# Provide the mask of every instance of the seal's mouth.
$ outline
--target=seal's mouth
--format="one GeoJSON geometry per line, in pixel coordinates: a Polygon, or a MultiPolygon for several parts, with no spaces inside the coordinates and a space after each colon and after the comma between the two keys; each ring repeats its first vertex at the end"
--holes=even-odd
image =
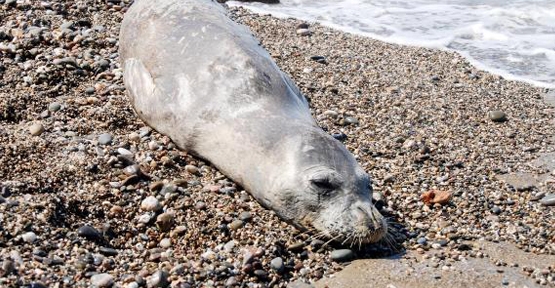
{"type": "Polygon", "coordinates": [[[313,221],[313,226],[317,232],[316,237],[321,237],[340,244],[343,245],[357,246],[361,247],[362,245],[376,243],[387,238],[388,232],[388,225],[386,219],[373,207],[370,209],[357,209],[351,216],[353,217],[346,217],[345,215],[341,218],[331,222],[320,219],[313,221]]]}

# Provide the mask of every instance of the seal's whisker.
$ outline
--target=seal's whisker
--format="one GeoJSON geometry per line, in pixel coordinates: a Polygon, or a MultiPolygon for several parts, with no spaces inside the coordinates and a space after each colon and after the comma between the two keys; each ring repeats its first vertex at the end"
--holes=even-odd
{"type": "Polygon", "coordinates": [[[328,241],[322,245],[322,247],[326,247],[328,244],[337,239],[341,236],[339,235],[336,236],[332,238],[328,241]]]}
{"type": "Polygon", "coordinates": [[[343,245],[353,237],[353,234],[350,234],[349,236],[345,238],[343,242],[340,244],[343,245]]]}

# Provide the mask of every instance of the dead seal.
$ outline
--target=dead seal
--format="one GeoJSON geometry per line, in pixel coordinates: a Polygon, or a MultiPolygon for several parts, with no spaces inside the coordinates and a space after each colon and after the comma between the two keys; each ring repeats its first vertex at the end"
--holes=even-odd
{"type": "Polygon", "coordinates": [[[380,240],[387,232],[387,223],[372,203],[370,179],[344,145],[320,129],[312,117],[306,100],[295,85],[276,65],[247,28],[237,24],[227,17],[225,9],[211,0],[137,0],[125,15],[120,34],[120,55],[124,68],[124,80],[136,112],[143,121],[161,133],[170,137],[177,146],[211,162],[223,173],[241,185],[266,207],[275,211],[281,218],[302,228],[317,231],[320,235],[339,241],[353,244],[370,243],[380,240]]]}

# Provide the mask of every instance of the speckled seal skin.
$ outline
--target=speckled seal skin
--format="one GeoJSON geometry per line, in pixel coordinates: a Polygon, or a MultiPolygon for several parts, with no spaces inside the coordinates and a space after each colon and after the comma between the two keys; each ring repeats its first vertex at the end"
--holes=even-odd
{"type": "Polygon", "coordinates": [[[124,68],[124,81],[135,109],[140,118],[161,133],[167,135],[181,148],[208,160],[229,177],[241,185],[266,207],[274,210],[284,220],[328,238],[347,243],[370,243],[378,241],[387,233],[387,222],[372,204],[370,179],[344,145],[320,129],[311,116],[306,100],[287,75],[281,72],[269,55],[259,44],[248,29],[235,23],[227,17],[225,9],[215,2],[206,0],[140,0],[135,2],[125,16],[121,29],[120,42],[121,57],[124,68]]]}

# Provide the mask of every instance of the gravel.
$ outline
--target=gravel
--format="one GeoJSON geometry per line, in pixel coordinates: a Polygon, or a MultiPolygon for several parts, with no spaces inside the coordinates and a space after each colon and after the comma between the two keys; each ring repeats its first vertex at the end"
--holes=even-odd
{"type": "MultiPolygon", "coordinates": [[[[5,1],[0,7],[0,133],[0,286],[13,287],[31,285],[81,287],[117,285],[121,287],[208,286],[266,286],[285,287],[289,282],[312,282],[341,270],[344,264],[332,260],[345,248],[362,258],[392,254],[394,248],[426,252],[416,240],[426,238],[438,262],[437,273],[449,262],[471,257],[485,257],[479,250],[457,250],[463,240],[510,241],[523,250],[539,254],[555,254],[554,212],[547,196],[555,194],[553,183],[543,182],[520,191],[502,181],[499,176],[514,172],[551,173],[527,164],[554,149],[554,110],[541,101],[544,90],[482,72],[454,53],[393,45],[294,20],[252,15],[244,9],[231,9],[235,20],[247,24],[283,70],[290,75],[310,101],[312,112],[320,127],[342,140],[370,175],[383,212],[389,217],[392,237],[400,247],[391,247],[386,243],[364,247],[346,247],[300,231],[281,221],[209,163],[177,149],[170,139],[147,127],[134,113],[123,86],[117,44],[119,25],[130,1],[5,1]],[[424,205],[419,196],[431,189],[449,191],[453,196],[448,204],[424,205]],[[510,115],[510,121],[495,122],[486,115],[495,110],[510,115]],[[284,271],[277,271],[271,263],[278,257],[283,260],[284,271]],[[40,121],[43,128],[35,137],[29,127],[40,121]],[[492,208],[499,207],[502,212],[497,215],[492,208]]],[[[555,267],[527,267],[525,273],[540,283],[553,283],[555,267]]]]}

